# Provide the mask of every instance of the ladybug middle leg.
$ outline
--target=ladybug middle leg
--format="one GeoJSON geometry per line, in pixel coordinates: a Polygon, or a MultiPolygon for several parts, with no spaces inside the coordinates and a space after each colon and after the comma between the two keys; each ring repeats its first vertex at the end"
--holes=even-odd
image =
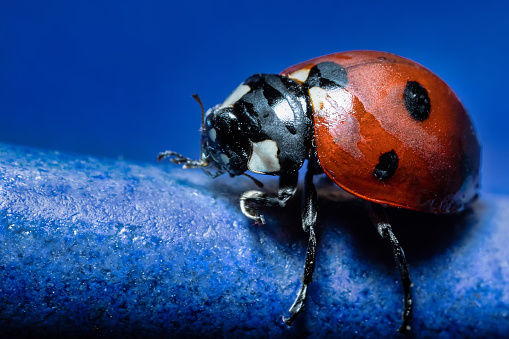
{"type": "Polygon", "coordinates": [[[405,333],[408,329],[408,325],[412,312],[412,307],[413,305],[411,291],[411,283],[408,265],[402,247],[394,234],[390,223],[383,207],[377,204],[368,202],[367,205],[368,212],[372,221],[382,238],[388,238],[392,246],[395,261],[399,270],[404,291],[404,300],[403,323],[398,331],[401,333],[405,333]]]}
{"type": "MultiPolygon", "coordinates": [[[[302,215],[302,226],[305,232],[309,233],[308,247],[306,255],[301,287],[294,302],[289,311],[291,315],[287,318],[283,316],[283,320],[287,325],[291,325],[296,318],[302,311],[307,298],[308,286],[312,281],[315,265],[316,239],[314,228],[316,223],[317,209],[317,192],[313,182],[313,176],[323,172],[318,164],[316,158],[308,160],[308,168],[305,176],[302,215]]],[[[263,224],[264,220],[263,215],[259,214],[256,206],[284,206],[286,203],[295,193],[298,180],[298,172],[293,173],[280,176],[280,182],[277,196],[259,191],[248,191],[241,195],[241,208],[244,214],[258,223],[263,224]]]]}
{"type": "Polygon", "coordinates": [[[314,228],[316,224],[317,210],[317,192],[313,182],[314,175],[322,173],[322,171],[316,159],[310,159],[305,177],[302,216],[302,226],[305,232],[309,232],[309,237],[304,269],[302,280],[302,285],[293,304],[289,310],[291,315],[287,318],[283,316],[283,321],[290,326],[303,309],[307,298],[308,291],[308,287],[311,282],[315,267],[316,239],[314,228]]]}

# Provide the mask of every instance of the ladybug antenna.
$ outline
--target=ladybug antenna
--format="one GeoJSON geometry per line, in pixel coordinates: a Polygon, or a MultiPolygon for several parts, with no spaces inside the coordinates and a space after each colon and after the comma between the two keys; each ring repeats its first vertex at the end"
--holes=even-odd
{"type": "Polygon", "coordinates": [[[192,96],[195,100],[200,105],[202,112],[201,120],[202,122],[202,130],[205,131],[205,127],[204,118],[205,112],[203,104],[198,94],[194,93],[192,96]]]}
{"type": "MultiPolygon", "coordinates": [[[[157,158],[159,162],[160,161],[166,158],[170,158],[169,160],[173,163],[177,164],[182,165],[184,169],[191,168],[202,168],[208,166],[208,160],[202,156],[199,160],[195,160],[185,157],[177,152],[171,151],[166,151],[159,154],[157,158]]],[[[192,96],[199,104],[201,108],[202,112],[202,130],[205,130],[204,118],[205,112],[204,107],[201,100],[197,94],[193,94],[192,96]]],[[[208,171],[204,170],[210,177],[216,177],[224,172],[220,172],[213,174],[208,171]]]]}
{"type": "Polygon", "coordinates": [[[264,187],[263,183],[258,180],[250,175],[246,173],[243,173],[243,175],[251,179],[259,188],[263,188],[264,187]]]}

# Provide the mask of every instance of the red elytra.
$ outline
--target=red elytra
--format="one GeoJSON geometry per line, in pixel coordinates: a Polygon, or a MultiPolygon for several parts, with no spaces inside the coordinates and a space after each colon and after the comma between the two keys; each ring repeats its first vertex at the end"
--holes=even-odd
{"type": "Polygon", "coordinates": [[[351,51],[323,56],[293,66],[280,73],[288,76],[311,68],[322,61],[333,61],[346,69],[347,85],[325,101],[313,102],[314,136],[319,161],[325,173],[340,187],[358,197],[380,204],[425,212],[445,213],[463,210],[476,196],[479,187],[480,145],[468,114],[456,95],[439,77],[424,67],[408,59],[389,53],[370,51],[351,51]],[[415,120],[405,107],[404,92],[408,82],[418,82],[428,93],[430,105],[429,117],[422,121],[415,120]],[[397,170],[391,177],[381,180],[372,174],[383,153],[394,151],[398,158],[397,170]]]}

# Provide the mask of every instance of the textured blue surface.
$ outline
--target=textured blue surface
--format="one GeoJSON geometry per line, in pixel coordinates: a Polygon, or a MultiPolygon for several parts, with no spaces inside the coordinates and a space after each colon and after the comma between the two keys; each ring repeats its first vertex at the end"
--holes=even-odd
{"type": "MultiPolygon", "coordinates": [[[[243,190],[255,188],[247,178],[224,178],[212,180],[199,171],[184,171],[165,164],[148,164],[109,160],[0,144],[0,335],[29,334],[33,336],[45,334],[116,336],[139,336],[143,335],[252,337],[257,336],[326,336],[359,337],[398,336],[403,295],[389,244],[380,239],[364,213],[362,203],[346,196],[324,179],[316,179],[320,194],[317,266],[306,309],[291,329],[281,323],[281,317],[289,308],[297,291],[305,255],[306,237],[299,224],[299,195],[286,208],[266,210],[268,225],[256,226],[240,214],[237,197],[243,190]]],[[[472,210],[457,216],[432,216],[400,211],[390,211],[396,233],[405,249],[413,278],[415,306],[410,337],[504,336],[509,334],[509,222],[509,197],[485,195],[473,205],[472,210]]],[[[274,190],[276,182],[271,181],[267,187],[274,190]]]]}

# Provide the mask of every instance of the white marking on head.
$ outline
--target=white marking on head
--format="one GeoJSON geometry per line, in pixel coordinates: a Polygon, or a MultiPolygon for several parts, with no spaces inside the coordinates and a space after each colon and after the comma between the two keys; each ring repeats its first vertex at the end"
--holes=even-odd
{"type": "Polygon", "coordinates": [[[266,174],[278,172],[280,168],[279,160],[277,156],[278,149],[277,144],[275,141],[269,139],[256,143],[252,143],[252,147],[253,151],[247,165],[248,169],[253,172],[261,174],[266,174]]]}
{"type": "Polygon", "coordinates": [[[228,156],[223,153],[221,153],[220,156],[221,162],[226,165],[228,164],[230,159],[229,158],[228,156]]]}
{"type": "Polygon", "coordinates": [[[283,99],[283,100],[279,101],[273,108],[278,118],[284,123],[288,125],[294,124],[293,123],[295,119],[294,113],[288,101],[283,99]]]}
{"type": "Polygon", "coordinates": [[[241,84],[231,93],[221,105],[220,108],[224,108],[230,106],[231,106],[236,102],[244,95],[250,91],[252,89],[247,85],[241,84]]]}
{"type": "Polygon", "coordinates": [[[288,75],[289,78],[296,80],[300,82],[305,82],[307,79],[309,75],[310,69],[302,69],[288,75]]]}
{"type": "Polygon", "coordinates": [[[209,133],[209,137],[212,142],[215,142],[216,138],[216,131],[213,127],[212,129],[210,129],[209,133]]]}

